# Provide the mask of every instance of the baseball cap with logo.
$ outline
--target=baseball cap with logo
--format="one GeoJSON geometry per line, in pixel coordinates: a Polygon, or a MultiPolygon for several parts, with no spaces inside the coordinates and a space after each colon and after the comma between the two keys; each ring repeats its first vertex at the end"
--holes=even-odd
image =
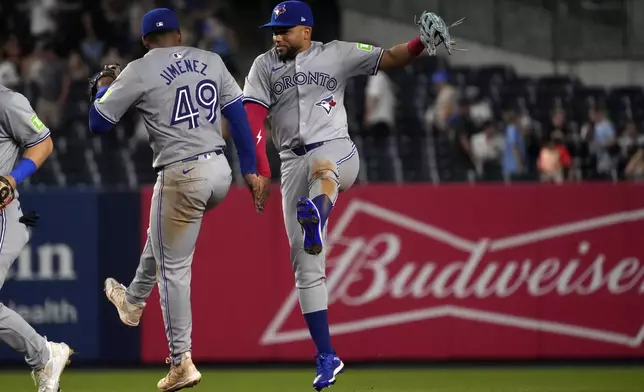
{"type": "Polygon", "coordinates": [[[142,18],[141,27],[142,37],[154,32],[170,30],[179,30],[180,28],[178,18],[175,12],[166,8],[156,8],[146,13],[142,18]]]}
{"type": "Polygon", "coordinates": [[[285,1],[278,4],[273,10],[270,22],[261,26],[262,28],[267,27],[283,27],[304,26],[313,27],[313,14],[308,4],[301,1],[285,1]]]}

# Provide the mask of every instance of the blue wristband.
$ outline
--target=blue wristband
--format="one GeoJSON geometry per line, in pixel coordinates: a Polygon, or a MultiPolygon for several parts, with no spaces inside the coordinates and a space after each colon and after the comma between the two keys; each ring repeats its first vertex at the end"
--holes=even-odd
{"type": "Polygon", "coordinates": [[[37,170],[37,166],[31,159],[27,158],[23,158],[15,168],[10,174],[15,180],[17,184],[19,184],[31,175],[37,170]]]}

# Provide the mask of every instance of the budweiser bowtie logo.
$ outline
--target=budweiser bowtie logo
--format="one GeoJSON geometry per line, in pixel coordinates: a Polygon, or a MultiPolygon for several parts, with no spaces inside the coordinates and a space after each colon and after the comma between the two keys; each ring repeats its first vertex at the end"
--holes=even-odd
{"type": "MultiPolygon", "coordinates": [[[[331,329],[334,336],[414,322],[449,317],[508,327],[545,332],[632,347],[640,346],[644,335],[644,319],[637,314],[636,326],[631,320],[616,320],[610,316],[610,309],[632,304],[632,309],[641,308],[644,289],[644,265],[639,262],[644,255],[644,247],[625,243],[622,234],[625,226],[634,225],[641,231],[644,209],[616,213],[555,225],[524,233],[514,233],[501,238],[466,239],[445,230],[368,202],[353,199],[330,233],[328,287],[331,310],[343,314],[342,321],[333,323],[331,329]],[[576,309],[591,307],[595,305],[602,308],[579,315],[576,309]]],[[[310,338],[307,330],[289,328],[287,321],[300,311],[294,291],[284,303],[262,337],[262,344],[286,343],[310,338]]]]}

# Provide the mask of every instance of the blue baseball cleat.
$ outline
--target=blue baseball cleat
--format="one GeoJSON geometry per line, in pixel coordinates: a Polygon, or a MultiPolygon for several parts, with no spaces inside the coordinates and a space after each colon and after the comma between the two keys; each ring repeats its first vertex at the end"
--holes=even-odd
{"type": "Polygon", "coordinates": [[[316,255],[322,252],[323,247],[322,234],[322,228],[320,214],[315,204],[308,197],[301,197],[297,203],[297,219],[303,229],[304,235],[304,248],[305,252],[312,255],[316,255]]]}
{"type": "Polygon", "coordinates": [[[317,355],[316,365],[317,369],[317,375],[313,382],[313,386],[318,392],[336,383],[336,376],[344,371],[344,364],[337,355],[321,353],[317,355]]]}

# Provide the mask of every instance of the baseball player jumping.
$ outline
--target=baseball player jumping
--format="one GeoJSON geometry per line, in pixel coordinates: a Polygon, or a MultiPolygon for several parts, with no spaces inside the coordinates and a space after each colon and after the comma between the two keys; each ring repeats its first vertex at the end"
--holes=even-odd
{"type": "MultiPolygon", "coordinates": [[[[53,151],[53,144],[49,130],[38,118],[27,99],[23,95],[0,85],[0,173],[0,258],[0,289],[11,266],[29,240],[30,235],[27,226],[35,226],[38,214],[23,215],[18,197],[16,186],[38,170],[53,151]],[[25,149],[22,158],[18,159],[20,149],[25,149]]],[[[39,392],[58,392],[61,375],[73,351],[64,343],[53,343],[37,333],[20,315],[0,303],[0,339],[25,356],[26,362],[33,368],[32,375],[39,392]]]]}
{"type": "Polygon", "coordinates": [[[204,214],[224,200],[232,180],[231,169],[224,154],[225,141],[222,136],[220,119],[222,115],[229,121],[234,142],[237,148],[241,170],[253,194],[255,206],[259,205],[259,196],[262,192],[256,172],[256,159],[254,141],[242,102],[242,91],[217,54],[190,47],[181,46],[181,32],[176,14],[168,9],[154,9],[143,16],[142,23],[142,41],[149,50],[143,58],[131,62],[121,71],[118,65],[108,66],[90,81],[92,103],[89,121],[93,133],[106,133],[132,105],[137,108],[145,122],[154,156],[153,165],[158,175],[152,199],[148,236],[134,279],[127,288],[110,277],[105,282],[106,295],[116,308],[123,323],[129,326],[137,326],[147,299],[154,286],[158,284],[170,354],[170,371],[157,385],[160,391],[175,391],[198,384],[201,377],[191,358],[191,339],[192,321],[190,295],[191,267],[195,246],[204,214]]]}
{"type": "MultiPolygon", "coordinates": [[[[407,43],[384,49],[361,43],[333,41],[326,44],[311,41],[313,16],[308,4],[298,1],[284,1],[274,8],[270,22],[261,27],[272,28],[275,47],[256,58],[245,81],[244,100],[251,126],[258,142],[258,151],[264,150],[263,123],[268,114],[273,142],[278,150],[281,161],[281,188],[285,225],[291,249],[290,258],[294,268],[296,285],[300,306],[317,351],[317,373],[312,386],[319,391],[335,383],[337,375],[343,371],[344,366],[331,344],[327,313],[328,299],[325,277],[325,263],[324,246],[328,219],[339,193],[352,186],[359,172],[359,157],[354,144],[349,138],[346,112],[344,106],[344,93],[347,79],[360,74],[371,75],[381,70],[406,66],[426,49],[430,55],[436,54],[436,47],[443,42],[450,54],[455,41],[450,38],[448,28],[438,15],[426,12],[419,21],[420,35],[407,43]]],[[[257,172],[263,177],[271,176],[267,163],[260,158],[257,172]]]]}

